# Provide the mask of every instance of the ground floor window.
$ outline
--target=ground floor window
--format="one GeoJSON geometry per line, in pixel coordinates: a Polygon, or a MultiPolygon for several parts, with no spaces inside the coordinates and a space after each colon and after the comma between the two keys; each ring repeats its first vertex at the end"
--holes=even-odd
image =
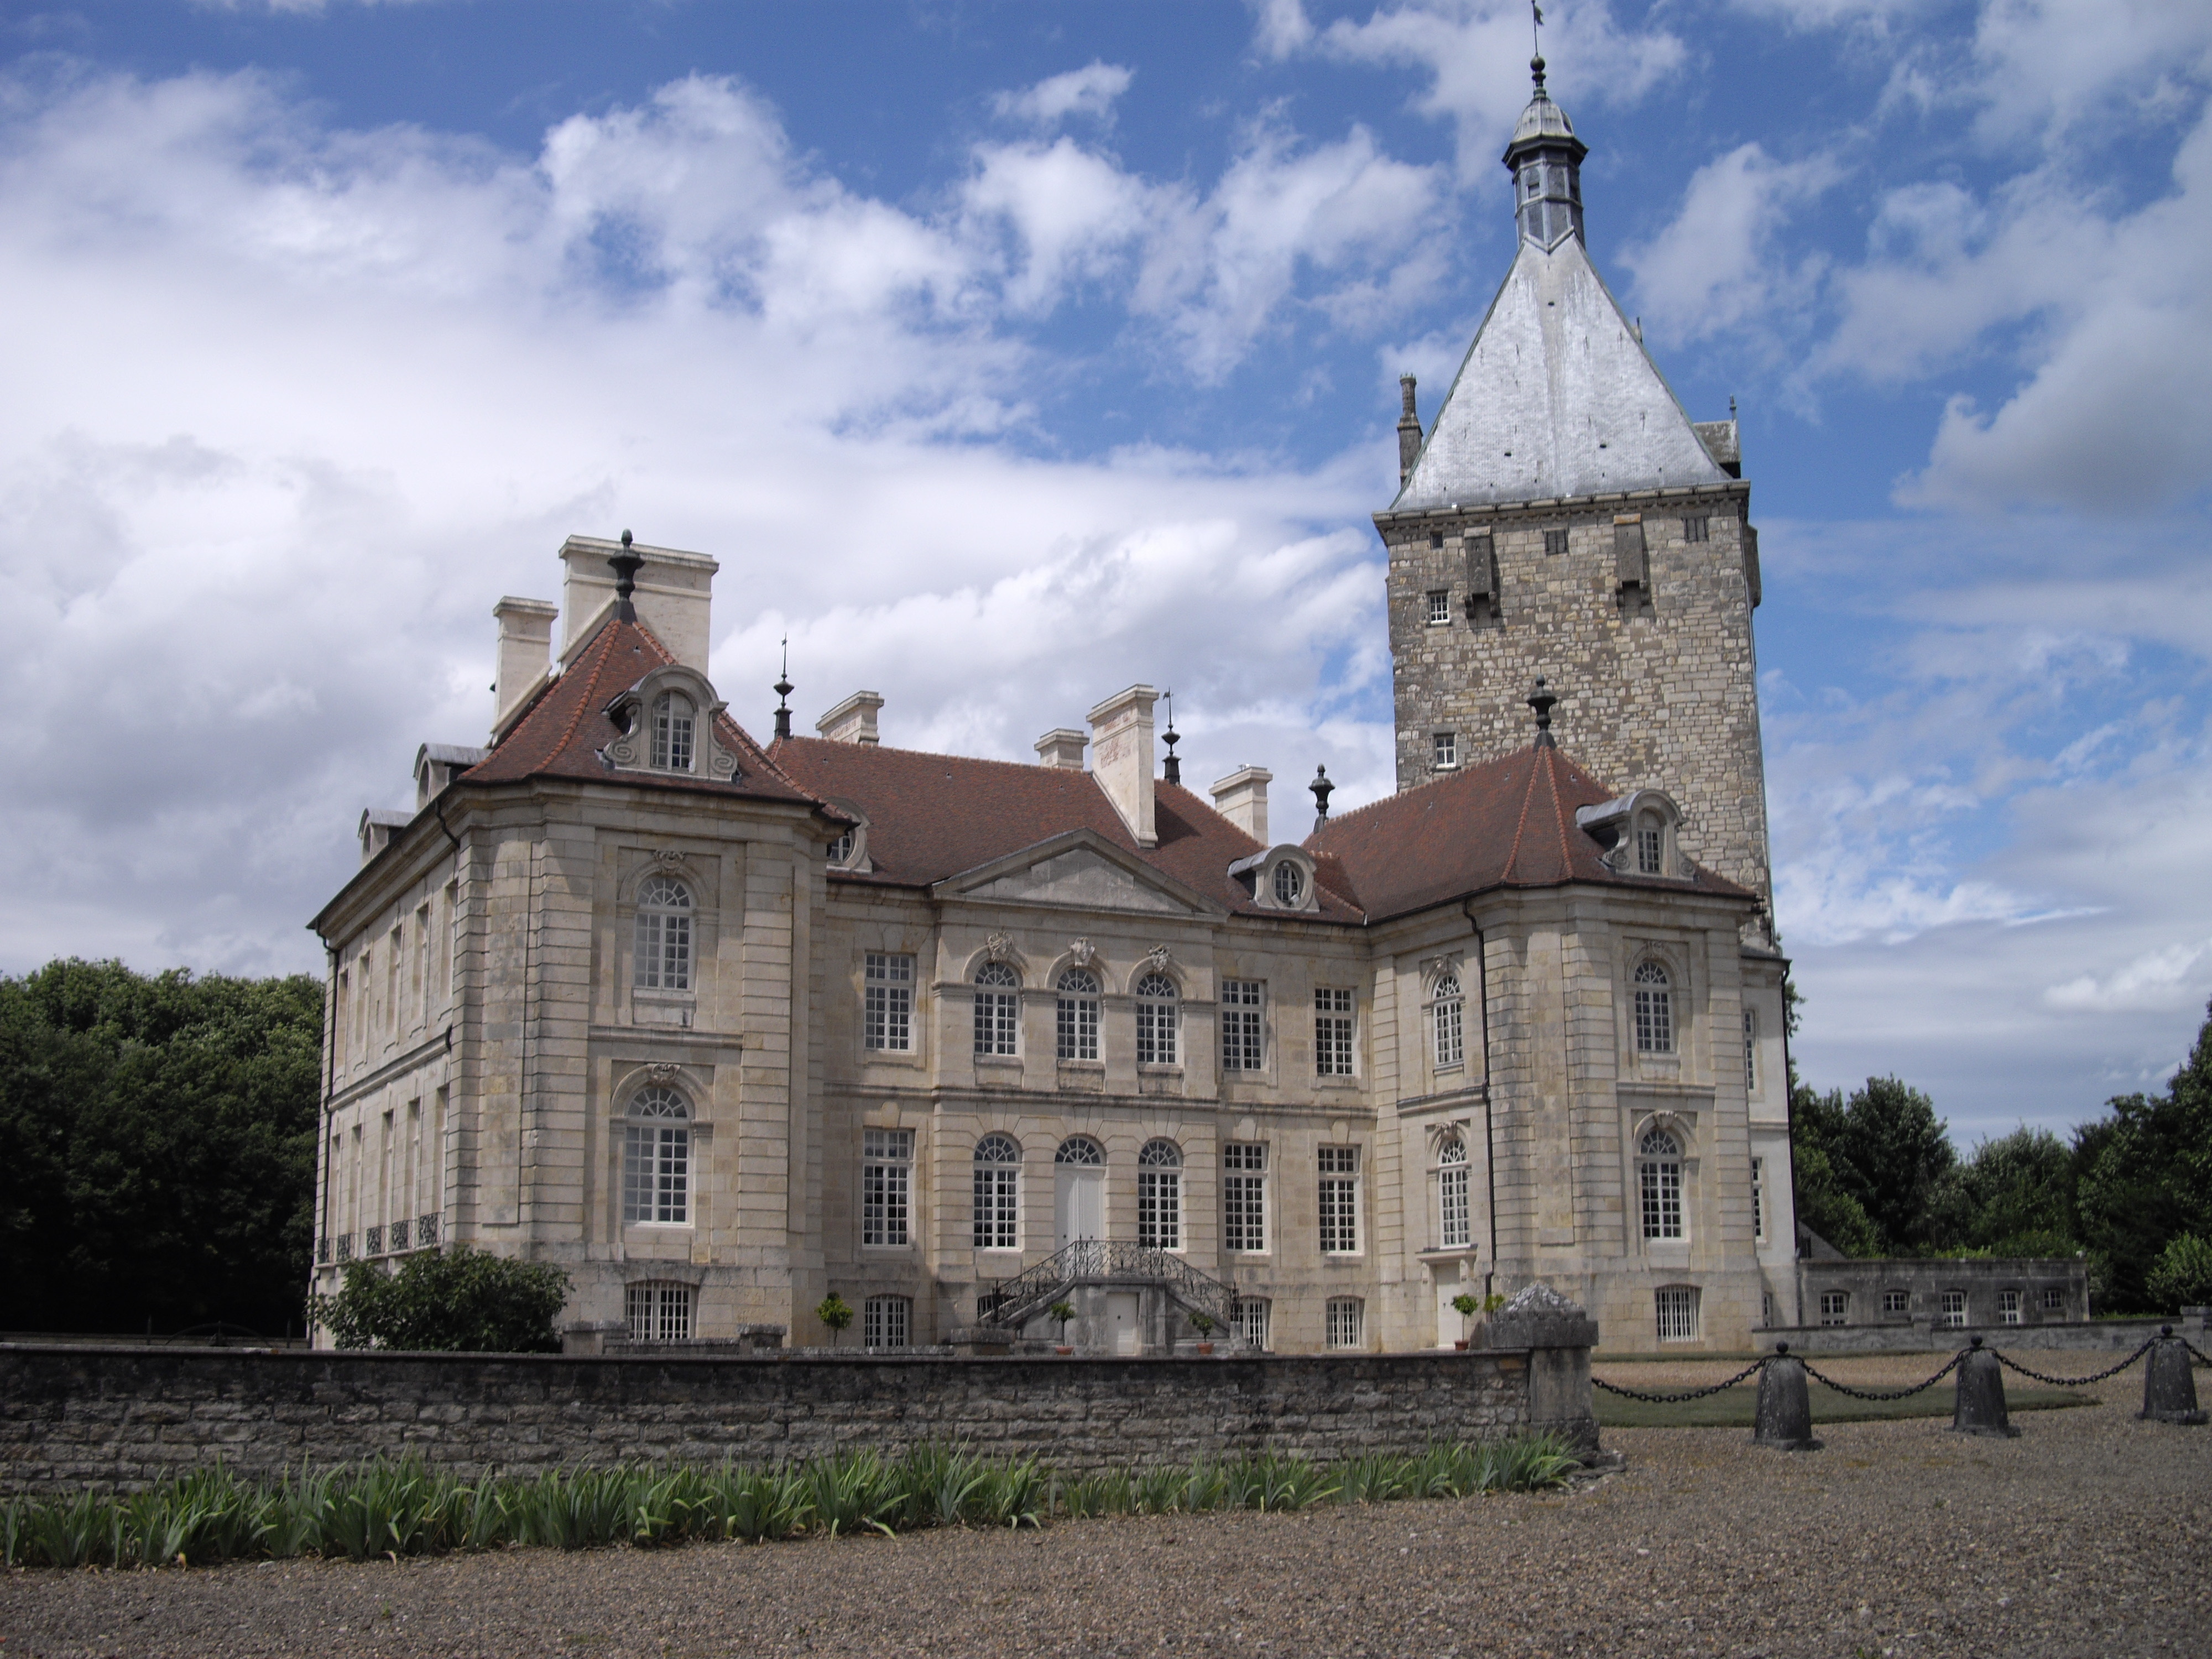
{"type": "Polygon", "coordinates": [[[696,1290],[690,1285],[663,1282],[641,1282],[626,1286],[626,1313],[630,1340],[640,1343],[664,1343],[691,1340],[696,1290]]]}
{"type": "Polygon", "coordinates": [[[863,1346],[869,1349],[903,1348],[910,1346],[911,1299],[902,1296],[880,1296],[866,1298],[863,1311],[863,1346]]]}
{"type": "Polygon", "coordinates": [[[1893,1288],[1885,1290],[1882,1294],[1882,1310],[1885,1315],[1904,1315],[1910,1312],[1910,1292],[1903,1289],[1893,1288]]]}
{"type": "Polygon", "coordinates": [[[1849,1292],[1841,1291],[1829,1291],[1820,1293],[1820,1323],[1825,1326],[1840,1326],[1848,1323],[1849,1292]]]}
{"type": "Polygon", "coordinates": [[[1266,1298],[1240,1298],[1236,1305],[1235,1325],[1237,1334],[1248,1347],[1255,1351],[1267,1350],[1271,1304],[1266,1298]]]}
{"type": "Polygon", "coordinates": [[[1966,1325],[1966,1297],[1963,1290],[1947,1290],[1940,1292],[1940,1314],[1938,1323],[1942,1328],[1961,1328],[1966,1325]]]}
{"type": "Polygon", "coordinates": [[[2022,1322],[2021,1304],[2021,1292],[2017,1289],[2004,1289],[1998,1292],[1999,1323],[2005,1325],[2018,1325],[2022,1322]]]}
{"type": "Polygon", "coordinates": [[[1660,1342],[1695,1340],[1699,1334],[1699,1289],[1692,1286],[1668,1286],[1659,1288],[1655,1293],[1656,1334],[1660,1342]]]}
{"type": "Polygon", "coordinates": [[[1326,1306],[1327,1343],[1331,1348],[1358,1348],[1364,1345],[1364,1303],[1358,1297],[1336,1297],[1328,1300],[1326,1306]]]}
{"type": "Polygon", "coordinates": [[[2045,1287],[2042,1292],[2041,1304],[2043,1311],[2046,1313],[2063,1313],[2065,1307],[2065,1292],[2061,1287],[2045,1287]]]}

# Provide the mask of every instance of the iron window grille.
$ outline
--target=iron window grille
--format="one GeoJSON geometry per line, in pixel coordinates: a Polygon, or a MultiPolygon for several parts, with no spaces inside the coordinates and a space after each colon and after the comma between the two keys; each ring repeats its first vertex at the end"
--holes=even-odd
{"type": "Polygon", "coordinates": [[[1464,1058],[1464,998],[1458,973],[1448,969],[1439,975],[1436,984],[1432,1012],[1435,1063],[1440,1068],[1461,1066],[1464,1058]]]}
{"type": "Polygon", "coordinates": [[[1657,1340],[1662,1342],[1696,1340],[1699,1334],[1700,1291],[1695,1286],[1666,1286],[1655,1291],[1655,1308],[1657,1340]]]}
{"type": "Polygon", "coordinates": [[[1322,988],[1316,992],[1316,1067],[1317,1075],[1350,1077],[1353,1073],[1353,994],[1347,988],[1322,988]]]}
{"type": "Polygon", "coordinates": [[[1172,1141],[1158,1138],[1146,1142],[1139,1153],[1138,1200],[1139,1242],[1141,1248],[1174,1251],[1182,1249],[1181,1206],[1182,1152],[1172,1141]]]}
{"type": "Polygon", "coordinates": [[[911,1299],[904,1296],[887,1295],[867,1297],[864,1300],[862,1319],[863,1346],[868,1350],[902,1349],[911,1346],[911,1299]]]}
{"type": "Polygon", "coordinates": [[[1236,1302],[1233,1323],[1237,1334],[1248,1349],[1256,1352],[1264,1352],[1268,1348],[1271,1305],[1267,1298],[1243,1297],[1236,1302]]]}
{"type": "Polygon", "coordinates": [[[1228,1143],[1224,1147],[1223,1205],[1224,1249],[1232,1252],[1259,1252],[1266,1250],[1266,1146],[1259,1143],[1228,1143]]]}
{"type": "Polygon", "coordinates": [[[1443,1249],[1464,1249],[1472,1242],[1469,1170],[1465,1139],[1456,1134],[1448,1137],[1439,1146],[1437,1179],[1439,1229],[1437,1243],[1443,1249]]]}
{"type": "Polygon", "coordinates": [[[1357,1349],[1364,1346],[1364,1303],[1358,1297],[1334,1297],[1328,1301],[1326,1306],[1326,1335],[1328,1346],[1334,1349],[1357,1349]]]}
{"type": "Polygon", "coordinates": [[[1324,1255],[1356,1255],[1359,1247],[1359,1166],[1358,1148],[1349,1146],[1323,1146],[1318,1149],[1320,1248],[1324,1255]]]}
{"type": "Polygon", "coordinates": [[[1634,973],[1634,1006],[1636,1048],[1639,1053],[1660,1054],[1673,1053],[1674,1045],[1669,977],[1664,967],[1652,960],[1639,963],[1634,973]]]}
{"type": "Polygon", "coordinates": [[[1226,1071],[1257,1072],[1264,1068],[1264,988],[1260,982],[1226,981],[1222,983],[1220,1000],[1223,1068],[1226,1071]]]}
{"type": "Polygon", "coordinates": [[[975,1249],[1018,1249],[1018,1195],[1021,1154],[1019,1145],[1009,1135],[994,1132],[981,1139],[975,1148],[973,1179],[974,1214],[972,1237],[975,1249]]]}
{"type": "Polygon", "coordinates": [[[410,1222],[404,1218],[389,1224],[389,1249],[394,1254],[407,1252],[410,1248],[410,1222]]]}
{"type": "Polygon", "coordinates": [[[659,1281],[648,1281],[629,1284],[625,1288],[625,1310],[630,1340],[639,1344],[658,1344],[688,1341],[692,1338],[696,1290],[688,1285],[659,1281]]]}
{"type": "Polygon", "coordinates": [[[1012,1056],[1018,1053],[1019,976],[1012,968],[1002,963],[987,963],[976,972],[975,984],[974,1052],[981,1056],[1012,1056]]]}
{"type": "Polygon", "coordinates": [[[635,927],[635,983],[637,988],[669,991],[686,991],[691,987],[692,925],[693,897],[683,882],[666,876],[654,874],[641,884],[635,927]]]}
{"type": "Polygon", "coordinates": [[[1136,987],[1137,1061],[1140,1065],[1173,1066],[1179,1062],[1177,1024],[1178,992],[1174,981],[1164,974],[1153,973],[1141,977],[1136,987]]]}
{"type": "Polygon", "coordinates": [[[327,1235],[318,1239],[316,1259],[319,1265],[329,1265],[332,1258],[332,1239],[327,1235]]]}
{"type": "Polygon", "coordinates": [[[914,958],[908,955],[869,952],[865,957],[864,1042],[868,1050],[910,1052],[913,1046],[914,958]]]}
{"type": "Polygon", "coordinates": [[[683,1097],[672,1089],[655,1085],[639,1091],[629,1108],[630,1121],[624,1125],[623,1218],[626,1224],[686,1224],[689,1221],[688,1194],[691,1133],[690,1108],[683,1097]]]}
{"type": "Polygon", "coordinates": [[[337,1236],[333,1241],[333,1255],[336,1264],[343,1264],[352,1260],[354,1255],[353,1235],[349,1233],[337,1236]]]}
{"type": "Polygon", "coordinates": [[[862,1192],[862,1242],[864,1245],[900,1247],[909,1243],[911,1181],[914,1131],[901,1129],[865,1129],[863,1133],[862,1192]]]}
{"type": "Polygon", "coordinates": [[[1656,1127],[1644,1133],[1640,1143],[1639,1182],[1643,1237],[1647,1240],[1674,1241],[1684,1237],[1683,1221],[1681,1147],[1672,1134],[1656,1127]]]}
{"type": "Polygon", "coordinates": [[[363,1255],[374,1256],[384,1253],[384,1230],[380,1225],[368,1226],[363,1230],[363,1255]]]}

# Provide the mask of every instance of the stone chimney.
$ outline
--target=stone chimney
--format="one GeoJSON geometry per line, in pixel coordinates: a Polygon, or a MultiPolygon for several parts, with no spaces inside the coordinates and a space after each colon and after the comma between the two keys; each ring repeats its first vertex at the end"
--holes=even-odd
{"type": "Polygon", "coordinates": [[[878,711],[884,706],[884,699],[876,692],[862,690],[853,694],[826,712],[816,723],[817,731],[825,740],[867,745],[878,745],[878,711]]]}
{"type": "Polygon", "coordinates": [[[1400,475],[1401,488],[1411,471],[1423,443],[1423,434],[1416,407],[1416,377],[1409,372],[1400,376],[1401,393],[1401,416],[1397,426],[1401,465],[1400,475]]]}
{"type": "Polygon", "coordinates": [[[1044,733],[1034,744],[1042,765],[1048,768],[1079,771],[1085,769],[1084,752],[1089,739],[1085,732],[1073,728],[1056,728],[1044,733]]]}
{"type": "MultiPolygon", "coordinates": [[[[638,621],[652,633],[679,663],[706,674],[710,641],[711,586],[719,562],[705,555],[634,544],[631,550],[643,559],[635,580],[633,601],[638,621]]],[[[559,553],[566,570],[562,607],[565,621],[559,659],[564,665],[594,634],[615,605],[616,577],[607,561],[623,550],[619,541],[571,535],[559,553]]]]}
{"type": "Polygon", "coordinates": [[[506,596],[494,606],[498,626],[495,678],[495,715],[492,730],[495,740],[504,733],[514,716],[543,684],[548,676],[550,644],[557,608],[549,601],[506,596]]]}
{"type": "Polygon", "coordinates": [[[1272,781],[1272,773],[1263,768],[1247,765],[1209,787],[1218,812],[1264,846],[1268,844],[1267,786],[1272,781]]]}
{"type": "Polygon", "coordinates": [[[1155,822],[1155,759],[1153,708],[1159,694],[1151,686],[1137,684],[1095,705],[1089,714],[1091,732],[1091,773],[1141,848],[1157,846],[1155,822]]]}

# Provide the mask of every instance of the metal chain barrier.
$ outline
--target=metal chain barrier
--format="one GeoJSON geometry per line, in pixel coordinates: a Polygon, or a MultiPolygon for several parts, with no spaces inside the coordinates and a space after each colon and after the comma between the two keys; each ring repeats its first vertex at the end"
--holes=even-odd
{"type": "Polygon", "coordinates": [[[1888,1401],[1909,1398],[1931,1387],[1956,1368],[1964,1358],[1965,1351],[1961,1351],[1936,1373],[1921,1383],[1899,1390],[1868,1390],[1842,1383],[1820,1373],[1808,1361],[1803,1365],[1808,1375],[1838,1392],[1850,1397],[1869,1401],[1888,1401]]]}
{"type": "Polygon", "coordinates": [[[2033,1370],[2014,1361],[2001,1352],[1990,1350],[2002,1364],[2021,1375],[2046,1384],[2063,1387],[2081,1386],[2103,1381],[2118,1374],[2140,1359],[2159,1339],[2152,1338],[2146,1340],[2124,1359],[2102,1371],[2083,1377],[2065,1377],[2048,1375],[2033,1370]]]}
{"type": "Polygon", "coordinates": [[[1593,1376],[1591,1381],[1594,1386],[1620,1396],[1646,1403],[1669,1404],[1691,1401],[1715,1395],[1735,1386],[1764,1368],[1769,1360],[1763,1357],[1730,1378],[1712,1386],[1686,1392],[1659,1394],[1638,1390],[1611,1383],[1593,1376]]]}
{"type": "Polygon", "coordinates": [[[2208,1356],[2183,1338],[2184,1346],[2193,1357],[2193,1363],[2212,1369],[2212,1356],[2208,1356]]]}

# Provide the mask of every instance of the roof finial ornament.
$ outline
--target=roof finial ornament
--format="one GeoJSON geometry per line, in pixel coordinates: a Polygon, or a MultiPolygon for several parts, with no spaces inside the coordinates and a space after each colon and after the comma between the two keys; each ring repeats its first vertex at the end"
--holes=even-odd
{"type": "Polygon", "coordinates": [[[627,527],[620,533],[621,552],[610,557],[609,562],[616,575],[616,616],[617,620],[635,623],[637,619],[633,599],[636,574],[644,562],[643,556],[634,552],[632,533],[627,527]]]}
{"type": "Polygon", "coordinates": [[[1172,708],[1172,692],[1170,689],[1162,694],[1167,707],[1167,721],[1162,739],[1168,751],[1164,763],[1163,781],[1170,784],[1181,786],[1180,761],[1175,751],[1175,746],[1181,739],[1175,729],[1172,708]]]}
{"type": "Polygon", "coordinates": [[[1534,711],[1537,730],[1533,745],[1537,748],[1556,748],[1556,741],[1551,730],[1553,708],[1560,699],[1547,689],[1547,678],[1539,675],[1534,683],[1534,690],[1525,702],[1534,711]]]}
{"type": "Polygon", "coordinates": [[[1327,777],[1325,765],[1317,765],[1316,780],[1308,787],[1316,799],[1317,815],[1315,827],[1317,831],[1328,820],[1329,798],[1335,787],[1327,777]]]}
{"type": "Polygon", "coordinates": [[[788,641],[787,634],[781,641],[782,659],[779,679],[771,689],[777,692],[780,701],[775,717],[775,736],[778,738],[787,738],[792,736],[791,714],[787,701],[789,694],[795,689],[788,680],[788,641]]]}
{"type": "Polygon", "coordinates": [[[1544,95],[1546,63],[1540,53],[1540,29],[1544,17],[1538,0],[1532,0],[1532,57],[1530,67],[1537,95],[1544,95]]]}

